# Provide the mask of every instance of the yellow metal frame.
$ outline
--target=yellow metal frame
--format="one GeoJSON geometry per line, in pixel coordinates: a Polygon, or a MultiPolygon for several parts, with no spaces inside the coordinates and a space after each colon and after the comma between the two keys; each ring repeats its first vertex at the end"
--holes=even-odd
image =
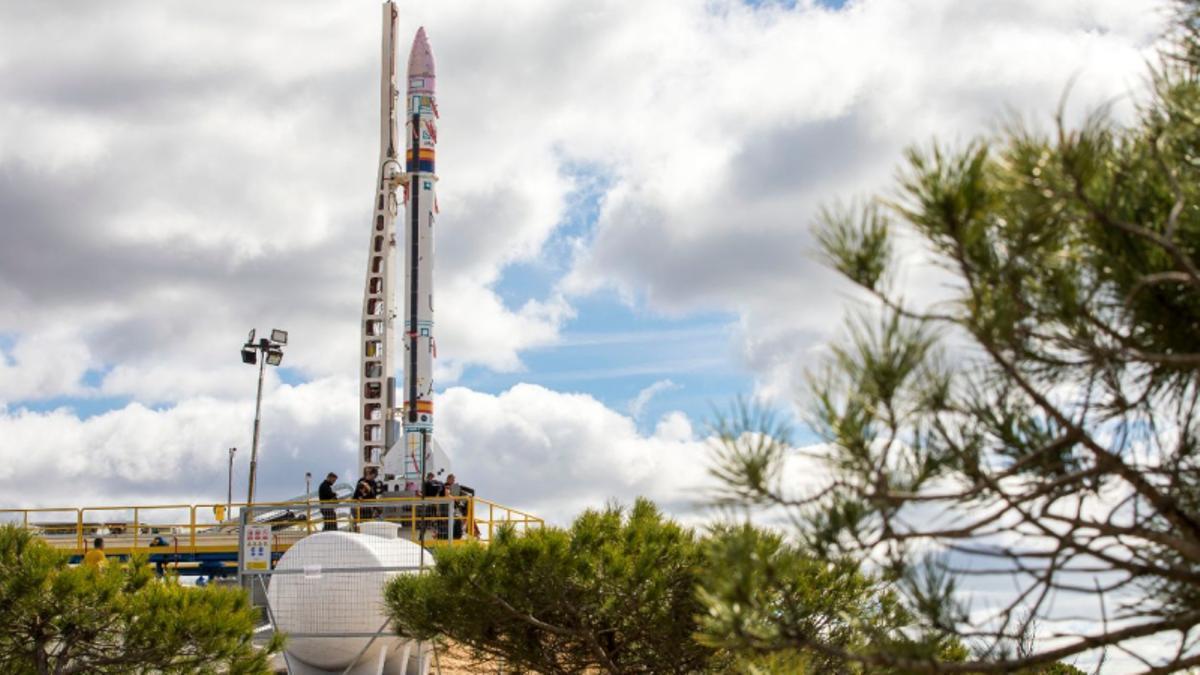
{"type": "MultiPolygon", "coordinates": [[[[225,520],[218,522],[215,517],[217,507],[226,508],[226,503],[205,504],[123,505],[56,508],[0,508],[0,523],[13,523],[37,532],[56,547],[76,555],[82,555],[88,548],[86,539],[99,535],[106,539],[106,551],[111,555],[124,555],[134,552],[191,554],[227,551],[237,547],[239,523],[227,512],[225,520]],[[49,514],[70,515],[70,521],[42,521],[49,514]],[[173,522],[179,519],[168,511],[187,511],[186,522],[173,522]],[[130,513],[131,517],[116,519],[104,517],[119,512],[130,513]],[[152,545],[157,536],[171,542],[166,546],[152,545]],[[215,514],[211,520],[205,514],[215,514]]],[[[397,522],[416,532],[418,525],[430,526],[444,521],[448,530],[452,520],[463,521],[463,537],[457,540],[425,539],[427,545],[444,545],[468,541],[490,541],[500,526],[512,526],[521,531],[545,526],[542,518],[474,496],[435,498],[404,497],[367,500],[338,500],[335,508],[350,509],[350,518],[340,517],[339,524],[349,522],[354,530],[360,522],[397,522]],[[466,517],[418,514],[418,506],[459,503],[466,502],[466,517]],[[408,515],[400,518],[362,517],[363,509],[394,507],[409,505],[408,515]]],[[[287,502],[255,502],[252,507],[259,514],[273,510],[303,513],[305,517],[270,521],[276,535],[274,550],[281,553],[298,539],[320,529],[321,525],[314,525],[311,515],[328,505],[319,501],[303,500],[287,502]]],[[[232,509],[246,508],[246,503],[233,503],[232,509]]]]}

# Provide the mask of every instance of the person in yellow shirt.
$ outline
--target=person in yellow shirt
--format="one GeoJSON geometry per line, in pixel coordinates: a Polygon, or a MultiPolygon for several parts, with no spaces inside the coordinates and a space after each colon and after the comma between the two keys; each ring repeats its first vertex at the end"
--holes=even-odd
{"type": "Polygon", "coordinates": [[[94,547],[85,554],[83,561],[84,565],[98,569],[103,567],[106,563],[106,555],[104,552],[104,541],[102,537],[97,537],[94,542],[94,547]]]}

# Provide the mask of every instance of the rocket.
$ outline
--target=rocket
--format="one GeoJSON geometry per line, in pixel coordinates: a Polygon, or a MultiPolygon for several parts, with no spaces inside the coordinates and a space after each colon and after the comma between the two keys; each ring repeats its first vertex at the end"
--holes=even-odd
{"type": "Polygon", "coordinates": [[[380,154],[362,314],[359,469],[382,468],[381,479],[396,490],[404,483],[420,482],[434,454],[432,361],[434,354],[433,317],[433,231],[437,205],[435,193],[436,108],[434,59],[424,29],[418,30],[409,55],[404,113],[401,119],[396,57],[397,11],[393,1],[383,3],[383,29],[380,154]],[[398,397],[394,373],[396,353],[395,288],[397,277],[402,278],[403,378],[398,397]],[[402,218],[403,234],[397,238],[396,217],[402,218]]]}
{"type": "Polygon", "coordinates": [[[406,275],[404,300],[405,346],[403,429],[405,445],[405,459],[422,472],[432,451],[433,407],[432,361],[435,351],[433,332],[433,243],[435,218],[437,213],[435,159],[437,137],[434,59],[424,30],[420,27],[413,41],[408,64],[406,127],[406,183],[404,187],[405,223],[403,243],[406,275]]]}

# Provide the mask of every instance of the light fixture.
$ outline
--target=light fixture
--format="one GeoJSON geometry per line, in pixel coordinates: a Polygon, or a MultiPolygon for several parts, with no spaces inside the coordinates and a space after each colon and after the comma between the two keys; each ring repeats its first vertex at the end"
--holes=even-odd
{"type": "Polygon", "coordinates": [[[266,364],[274,366],[279,366],[283,357],[283,351],[276,349],[271,349],[267,352],[266,359],[266,364]]]}
{"type": "Polygon", "coordinates": [[[288,333],[286,330],[272,329],[271,336],[271,340],[276,343],[282,345],[287,345],[288,333]]]}
{"type": "Polygon", "coordinates": [[[241,351],[241,357],[244,364],[254,365],[257,361],[257,353],[254,347],[246,344],[241,351]]]}

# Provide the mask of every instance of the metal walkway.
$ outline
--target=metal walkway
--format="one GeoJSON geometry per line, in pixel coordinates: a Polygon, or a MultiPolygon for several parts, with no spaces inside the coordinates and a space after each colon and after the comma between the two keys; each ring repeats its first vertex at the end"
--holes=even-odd
{"type": "MultiPolygon", "coordinates": [[[[73,563],[80,562],[97,537],[104,538],[104,549],[109,558],[127,559],[133,554],[142,554],[162,571],[171,570],[183,575],[228,576],[235,574],[241,532],[238,513],[246,504],[233,503],[231,515],[223,504],[203,504],[137,505],[15,509],[0,509],[0,524],[14,524],[37,533],[41,539],[70,555],[73,563]]],[[[256,502],[253,506],[257,524],[270,524],[273,533],[272,560],[277,561],[297,540],[324,529],[322,510],[334,507],[341,531],[357,529],[358,523],[369,521],[392,522],[401,525],[401,535],[434,547],[468,541],[488,542],[502,526],[512,527],[520,531],[544,526],[542,518],[474,496],[437,498],[411,497],[325,503],[310,499],[281,502],[256,502]]]]}

